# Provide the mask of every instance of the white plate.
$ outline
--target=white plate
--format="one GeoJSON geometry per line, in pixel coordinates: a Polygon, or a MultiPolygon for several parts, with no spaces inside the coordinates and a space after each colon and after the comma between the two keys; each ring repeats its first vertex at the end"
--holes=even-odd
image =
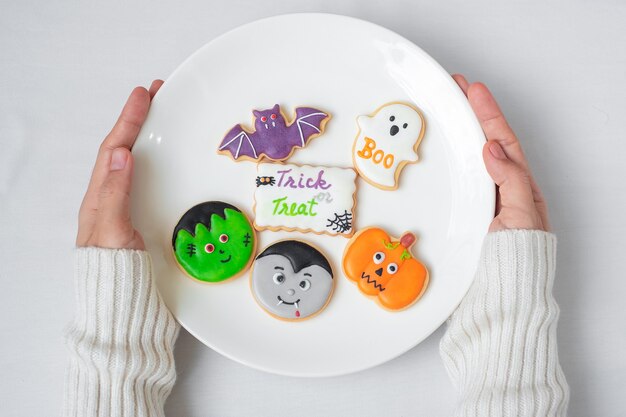
{"type": "Polygon", "coordinates": [[[254,22],[219,37],[196,52],[177,69],[155,97],[150,113],[133,151],[136,159],[133,218],[152,255],[158,287],[172,313],[189,332],[221,354],[257,369],[292,376],[330,376],[359,371],[395,358],[427,337],[454,311],[472,282],[484,236],[493,213],[495,191],[482,163],[481,150],[485,139],[479,125],[459,87],[437,63],[414,44],[387,29],[352,18],[322,14],[283,15],[254,22]],[[252,215],[255,163],[234,161],[215,152],[226,130],[238,122],[251,122],[251,109],[268,108],[279,102],[290,115],[295,106],[308,105],[327,110],[333,115],[324,134],[293,155],[289,162],[351,167],[351,147],[357,131],[356,116],[370,113],[383,103],[400,100],[414,103],[423,111],[428,126],[419,151],[420,161],[403,169],[398,191],[380,191],[359,179],[356,228],[372,225],[382,226],[394,237],[411,230],[419,236],[414,253],[430,268],[430,285],[420,302],[400,313],[387,312],[362,295],[341,273],[341,257],[347,238],[269,231],[259,233],[259,248],[282,238],[304,239],[317,245],[328,255],[337,274],[335,293],[327,309],[312,319],[297,323],[274,320],[255,303],[248,286],[248,274],[220,285],[204,285],[181,274],[171,254],[171,232],[182,214],[197,202],[219,200],[232,203],[252,215]]]}

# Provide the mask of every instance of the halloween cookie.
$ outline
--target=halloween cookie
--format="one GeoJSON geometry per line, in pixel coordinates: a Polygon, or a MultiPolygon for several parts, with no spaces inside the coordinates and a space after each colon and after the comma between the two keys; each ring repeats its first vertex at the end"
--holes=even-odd
{"type": "Polygon", "coordinates": [[[254,210],[255,214],[254,226],[258,230],[281,230],[310,232],[321,234],[351,236],[354,232],[353,226],[355,213],[356,173],[352,168],[344,168],[286,164],[259,163],[257,167],[254,210]]]}
{"type": "Polygon", "coordinates": [[[429,279],[429,274],[425,266],[411,254],[410,249],[416,239],[412,233],[404,233],[400,239],[391,238],[383,229],[372,227],[359,231],[348,243],[344,252],[342,264],[343,270],[347,278],[355,282],[361,292],[375,299],[384,308],[395,311],[405,309],[419,299],[427,287],[429,279]]]}
{"type": "Polygon", "coordinates": [[[275,161],[282,161],[288,159],[297,148],[305,147],[310,140],[322,134],[326,124],[331,116],[327,113],[317,109],[308,107],[299,107],[295,109],[295,116],[289,121],[283,113],[277,103],[273,108],[259,111],[253,109],[254,121],[254,129],[238,124],[229,130],[224,137],[218,148],[218,152],[231,157],[236,161],[247,160],[258,161],[265,158],[275,161]]]}
{"type": "Polygon", "coordinates": [[[417,149],[425,132],[425,120],[418,109],[408,104],[394,102],[383,105],[372,114],[367,116],[358,116],[357,121],[359,131],[353,145],[353,160],[355,168],[366,181],[379,188],[386,190],[393,190],[398,188],[398,177],[406,164],[418,161],[417,149]]]}
{"type": "Polygon", "coordinates": [[[332,268],[326,257],[319,250],[304,242],[297,240],[283,240],[270,245],[257,256],[253,265],[250,280],[251,291],[258,304],[271,315],[280,319],[292,321],[307,319],[319,313],[329,302],[334,289],[334,281],[332,268]]]}
{"type": "Polygon", "coordinates": [[[179,221],[174,230],[172,240],[172,245],[176,261],[184,272],[191,277],[203,282],[216,283],[238,276],[248,268],[253,258],[256,244],[255,232],[249,220],[241,210],[227,203],[215,201],[198,204],[187,211],[179,221]]]}

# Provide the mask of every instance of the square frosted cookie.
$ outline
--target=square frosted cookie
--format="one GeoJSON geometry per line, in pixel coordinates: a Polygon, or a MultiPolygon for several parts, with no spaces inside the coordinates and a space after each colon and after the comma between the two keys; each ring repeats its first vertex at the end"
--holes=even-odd
{"type": "Polygon", "coordinates": [[[254,211],[255,215],[254,227],[258,230],[280,230],[308,232],[349,237],[354,234],[354,223],[356,200],[356,171],[351,168],[345,168],[288,164],[258,163],[257,168],[254,211]]]}

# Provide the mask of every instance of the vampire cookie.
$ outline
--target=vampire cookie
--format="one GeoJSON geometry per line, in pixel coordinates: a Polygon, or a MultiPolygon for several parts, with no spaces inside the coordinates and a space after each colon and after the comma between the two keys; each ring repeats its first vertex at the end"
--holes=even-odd
{"type": "Polygon", "coordinates": [[[297,321],[311,318],[323,310],[330,300],[334,289],[334,276],[332,268],[325,255],[316,248],[302,241],[296,240],[283,240],[270,245],[257,256],[253,265],[250,280],[250,287],[256,301],[265,311],[276,318],[291,321],[297,321]]]}

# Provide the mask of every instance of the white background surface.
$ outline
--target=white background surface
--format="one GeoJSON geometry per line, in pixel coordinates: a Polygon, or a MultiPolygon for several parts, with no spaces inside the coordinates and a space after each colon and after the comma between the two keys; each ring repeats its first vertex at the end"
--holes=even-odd
{"type": "MultiPolygon", "coordinates": [[[[167,75],[188,55],[223,31],[259,18],[287,12],[314,11],[348,14],[386,26],[415,42],[448,69],[488,83],[523,142],[533,170],[549,201],[554,228],[559,237],[559,259],[555,292],[562,311],[559,327],[560,360],[572,389],[570,416],[623,416],[626,409],[626,324],[624,256],[626,228],[626,139],[625,135],[626,93],[626,3],[619,1],[586,2],[582,1],[468,2],[346,1],[282,2],[190,2],[161,5],[152,2],[112,5],[71,2],[62,7],[46,2],[3,2],[0,17],[0,413],[4,416],[56,415],[61,406],[63,373],[67,357],[61,333],[73,314],[72,254],[77,212],[99,142],[111,126],[132,87],[167,75]]],[[[273,415],[324,416],[450,416],[456,394],[444,371],[437,350],[443,327],[412,351],[380,367],[354,375],[328,379],[298,379],[275,376],[252,370],[217,355],[183,331],[176,347],[178,382],[165,408],[168,416],[268,416],[273,415]]]]}

